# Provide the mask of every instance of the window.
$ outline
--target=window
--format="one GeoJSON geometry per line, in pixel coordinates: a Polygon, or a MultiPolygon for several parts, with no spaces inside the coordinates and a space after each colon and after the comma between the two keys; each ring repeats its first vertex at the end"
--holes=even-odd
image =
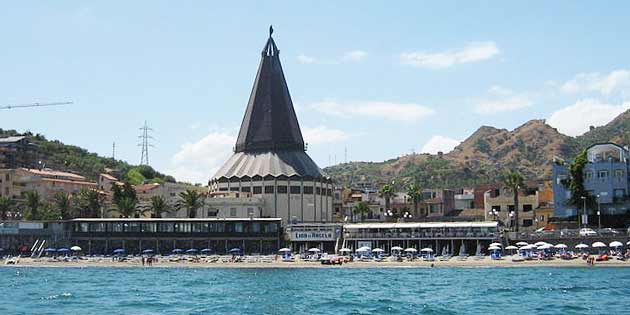
{"type": "Polygon", "coordinates": [[[623,177],[624,175],[624,170],[620,169],[616,169],[618,170],[615,170],[614,175],[616,177],[623,177]]]}
{"type": "Polygon", "coordinates": [[[313,187],[311,186],[306,186],[303,188],[304,194],[313,194],[313,187]]]}
{"type": "Polygon", "coordinates": [[[261,194],[262,192],[262,187],[260,186],[254,186],[253,189],[253,194],[261,194]]]}
{"type": "Polygon", "coordinates": [[[523,212],[527,212],[532,211],[533,208],[531,204],[524,204],[523,207],[523,212]]]}
{"type": "Polygon", "coordinates": [[[233,192],[235,191],[238,192],[239,191],[239,187],[230,187],[230,191],[234,191],[233,192]]]}
{"type": "Polygon", "coordinates": [[[614,197],[619,198],[623,198],[625,195],[625,189],[615,189],[614,192],[614,197]]]}
{"type": "Polygon", "coordinates": [[[283,186],[277,186],[277,193],[282,194],[286,194],[287,192],[287,186],[281,185],[283,186]]]}
{"type": "Polygon", "coordinates": [[[592,179],[593,175],[593,172],[589,171],[585,172],[585,179],[588,180],[592,179]]]}
{"type": "Polygon", "coordinates": [[[274,192],[274,186],[265,186],[264,189],[265,194],[273,194],[274,192]]]}
{"type": "Polygon", "coordinates": [[[210,217],[216,217],[218,214],[219,210],[217,209],[209,209],[208,212],[207,216],[210,217]]]}
{"type": "Polygon", "coordinates": [[[251,190],[251,188],[249,187],[241,187],[241,192],[250,192],[251,190]]]}
{"type": "Polygon", "coordinates": [[[609,174],[608,170],[602,170],[598,171],[598,178],[607,178],[609,174]]]}
{"type": "Polygon", "coordinates": [[[533,220],[531,219],[524,219],[522,223],[522,227],[528,227],[533,225],[533,220]]]}
{"type": "Polygon", "coordinates": [[[320,187],[316,187],[316,191],[315,189],[317,195],[321,195],[321,188],[320,187]]]}
{"type": "Polygon", "coordinates": [[[228,191],[228,188],[226,187],[221,187],[220,186],[219,191],[228,191]]]}
{"type": "Polygon", "coordinates": [[[300,194],[301,192],[301,187],[299,186],[291,186],[290,189],[290,193],[293,194],[300,194]]]}
{"type": "Polygon", "coordinates": [[[235,208],[231,208],[230,211],[230,216],[232,217],[236,217],[237,215],[237,209],[235,208]]]}
{"type": "Polygon", "coordinates": [[[494,211],[499,212],[501,211],[501,206],[499,205],[495,205],[494,207],[493,205],[491,209],[494,211]]]}
{"type": "Polygon", "coordinates": [[[513,205],[508,205],[508,211],[510,212],[515,210],[515,206],[513,205]]]}
{"type": "Polygon", "coordinates": [[[247,209],[248,217],[252,217],[256,214],[254,214],[254,209],[250,207],[248,208],[247,209]]]}

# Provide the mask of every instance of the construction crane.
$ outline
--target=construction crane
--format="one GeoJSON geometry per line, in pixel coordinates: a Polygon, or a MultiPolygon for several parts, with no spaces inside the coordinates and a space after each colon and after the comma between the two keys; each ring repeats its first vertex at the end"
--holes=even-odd
{"type": "Polygon", "coordinates": [[[36,103],[26,104],[16,105],[0,106],[0,110],[6,109],[23,108],[36,107],[53,106],[66,105],[73,104],[73,102],[52,102],[50,103],[36,103]]]}

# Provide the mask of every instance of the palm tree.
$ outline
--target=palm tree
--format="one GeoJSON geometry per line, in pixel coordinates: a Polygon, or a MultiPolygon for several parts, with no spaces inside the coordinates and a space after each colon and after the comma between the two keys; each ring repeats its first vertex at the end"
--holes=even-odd
{"type": "Polygon", "coordinates": [[[381,189],[379,193],[381,197],[385,199],[385,210],[390,210],[390,203],[391,199],[395,194],[393,185],[385,184],[381,189]]]}
{"type": "Polygon", "coordinates": [[[38,220],[40,219],[39,210],[38,212],[39,209],[42,204],[40,196],[38,192],[36,191],[28,191],[24,194],[25,200],[25,204],[28,209],[30,213],[30,219],[33,220],[38,220]]]}
{"type": "Polygon", "coordinates": [[[57,209],[62,220],[66,220],[70,218],[72,216],[71,213],[72,208],[71,199],[69,195],[69,194],[63,192],[59,192],[54,195],[53,199],[55,208],[57,209]]]}
{"type": "Polygon", "coordinates": [[[3,221],[8,219],[8,213],[14,209],[15,204],[14,200],[8,197],[0,197],[0,220],[4,220],[3,221]]]}
{"type": "Polygon", "coordinates": [[[190,218],[195,218],[196,212],[199,208],[203,207],[204,204],[203,195],[197,191],[192,189],[188,189],[185,191],[180,193],[179,196],[180,199],[177,204],[177,209],[186,209],[187,215],[190,218]]]}
{"type": "Polygon", "coordinates": [[[420,187],[418,184],[412,183],[407,188],[407,194],[412,201],[413,202],[414,210],[414,215],[419,215],[418,210],[419,204],[422,199],[422,192],[420,187]]]}
{"type": "Polygon", "coordinates": [[[79,216],[82,217],[95,218],[100,216],[100,211],[104,203],[104,199],[102,195],[98,191],[94,189],[82,189],[79,194],[78,204],[79,210],[79,216]]]}
{"type": "Polygon", "coordinates": [[[524,184],[524,177],[517,171],[508,171],[503,178],[503,182],[504,186],[512,192],[514,200],[514,218],[515,222],[514,229],[517,233],[519,230],[519,198],[518,194],[521,188],[524,184]]]}
{"type": "Polygon", "coordinates": [[[360,215],[361,221],[362,222],[364,222],[366,213],[369,213],[370,209],[367,203],[362,201],[356,204],[353,210],[353,213],[356,215],[360,215]]]}
{"type": "Polygon", "coordinates": [[[122,217],[127,218],[132,218],[138,213],[137,208],[137,201],[130,197],[124,197],[120,198],[115,204],[114,202],[114,208],[109,210],[112,212],[118,212],[122,217]]]}
{"type": "Polygon", "coordinates": [[[162,213],[167,213],[171,211],[170,207],[166,200],[163,196],[154,196],[150,198],[150,203],[149,207],[150,211],[152,211],[154,216],[157,218],[162,218],[162,213]]]}

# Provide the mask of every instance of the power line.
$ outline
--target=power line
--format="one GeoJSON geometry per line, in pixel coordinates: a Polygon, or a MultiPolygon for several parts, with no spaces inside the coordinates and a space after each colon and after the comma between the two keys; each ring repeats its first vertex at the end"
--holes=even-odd
{"type": "Polygon", "coordinates": [[[142,147],[141,148],[141,154],[140,165],[149,165],[149,152],[148,148],[150,147],[154,147],[149,141],[151,140],[149,139],[154,139],[149,133],[149,132],[154,130],[153,129],[149,127],[146,121],[145,120],[144,126],[138,129],[142,130],[142,134],[138,137],[141,139],[141,143],[137,145],[142,147]]]}
{"type": "Polygon", "coordinates": [[[61,102],[41,103],[37,102],[37,103],[26,104],[14,105],[0,106],[0,110],[5,109],[25,108],[34,107],[54,106],[65,105],[73,104],[73,102],[61,102]]]}

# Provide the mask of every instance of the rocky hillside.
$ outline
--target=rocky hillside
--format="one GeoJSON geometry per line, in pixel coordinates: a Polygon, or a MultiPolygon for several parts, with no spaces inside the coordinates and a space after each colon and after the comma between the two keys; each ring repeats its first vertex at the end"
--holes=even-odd
{"type": "Polygon", "coordinates": [[[561,134],[554,128],[546,124],[544,120],[532,120],[511,131],[487,126],[481,127],[452,151],[441,156],[425,154],[407,155],[380,163],[362,162],[355,162],[337,165],[324,169],[340,183],[346,185],[354,181],[372,181],[380,183],[395,181],[402,184],[413,181],[419,182],[425,188],[459,187],[491,182],[499,180],[502,172],[506,169],[517,169],[530,180],[547,179],[551,176],[551,163],[554,157],[571,158],[577,153],[593,143],[610,141],[623,144],[630,144],[630,110],[622,114],[606,125],[595,128],[581,136],[574,138],[561,134]]]}

